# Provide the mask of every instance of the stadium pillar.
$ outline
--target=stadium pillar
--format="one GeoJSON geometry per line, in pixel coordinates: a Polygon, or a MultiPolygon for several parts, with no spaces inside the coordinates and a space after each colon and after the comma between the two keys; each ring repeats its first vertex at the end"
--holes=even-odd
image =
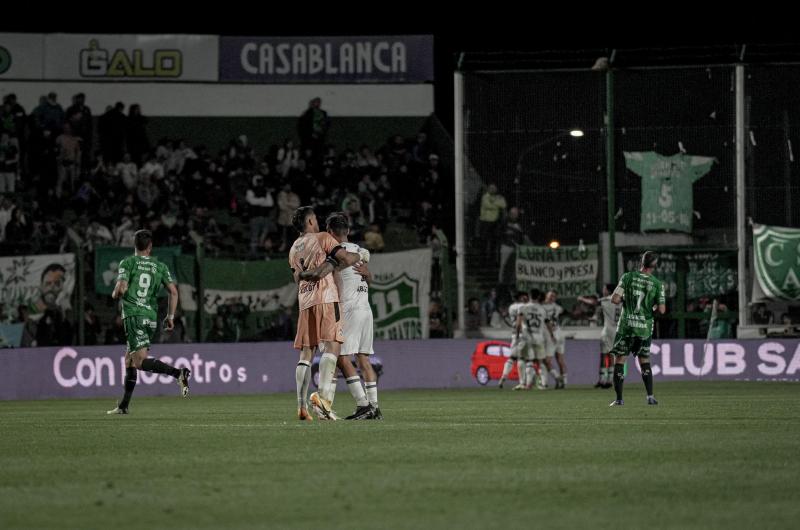
{"type": "Polygon", "coordinates": [[[738,64],[735,68],[735,77],[736,141],[736,214],[738,261],[738,286],[739,327],[747,324],[746,263],[747,248],[746,243],[746,231],[747,227],[745,205],[745,87],[745,76],[744,65],[738,64]]]}
{"type": "Polygon", "coordinates": [[[456,72],[453,76],[453,98],[455,106],[453,117],[455,121],[454,131],[455,135],[455,167],[456,239],[456,276],[458,284],[458,333],[453,336],[463,336],[465,327],[464,288],[465,275],[464,266],[464,75],[460,72],[456,72]]]}
{"type": "Polygon", "coordinates": [[[195,276],[197,283],[196,287],[197,297],[197,311],[196,315],[197,321],[195,326],[197,334],[196,342],[203,342],[205,338],[205,326],[204,322],[205,318],[204,301],[205,297],[204,288],[203,268],[204,252],[203,242],[199,241],[196,244],[195,276]]]}
{"type": "Polygon", "coordinates": [[[615,236],[615,153],[614,102],[614,87],[613,70],[609,67],[606,71],[606,113],[605,117],[606,133],[607,186],[607,211],[608,233],[608,246],[609,254],[607,264],[611,282],[616,282],[618,278],[615,236]]]}
{"type": "Polygon", "coordinates": [[[464,85],[463,74],[459,72],[454,72],[454,125],[455,147],[455,213],[456,247],[457,291],[458,321],[458,333],[453,336],[463,336],[465,329],[465,258],[464,254],[465,246],[464,209],[464,141],[463,106],[464,85]]]}
{"type": "Polygon", "coordinates": [[[76,287],[78,292],[77,303],[78,338],[78,345],[85,345],[85,319],[84,317],[85,303],[84,266],[83,261],[83,251],[80,245],[76,245],[76,252],[75,256],[76,266],[76,287]]]}

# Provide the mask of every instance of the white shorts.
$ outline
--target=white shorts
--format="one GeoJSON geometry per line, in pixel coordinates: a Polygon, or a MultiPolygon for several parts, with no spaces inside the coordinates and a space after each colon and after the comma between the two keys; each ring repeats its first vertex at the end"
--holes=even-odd
{"type": "Polygon", "coordinates": [[[342,326],[344,337],[344,342],[342,346],[340,355],[348,355],[360,353],[365,354],[373,354],[373,317],[371,310],[358,309],[353,311],[343,311],[342,318],[343,322],[342,326]]]}
{"type": "Polygon", "coordinates": [[[545,332],[545,355],[552,357],[556,353],[561,353],[562,355],[565,351],[565,339],[562,332],[559,330],[554,331],[555,338],[555,342],[548,331],[545,332]]]}
{"type": "Polygon", "coordinates": [[[511,356],[516,358],[527,359],[530,355],[529,351],[533,343],[532,338],[529,333],[525,331],[521,331],[517,337],[516,333],[512,334],[511,345],[511,356]]]}
{"type": "Polygon", "coordinates": [[[606,354],[612,351],[613,345],[615,339],[616,331],[612,331],[611,333],[605,333],[605,332],[601,334],[601,353],[606,354]]]}
{"type": "Polygon", "coordinates": [[[528,359],[529,360],[537,360],[541,361],[545,359],[545,348],[543,343],[536,342],[531,345],[529,349],[530,353],[528,359]]]}

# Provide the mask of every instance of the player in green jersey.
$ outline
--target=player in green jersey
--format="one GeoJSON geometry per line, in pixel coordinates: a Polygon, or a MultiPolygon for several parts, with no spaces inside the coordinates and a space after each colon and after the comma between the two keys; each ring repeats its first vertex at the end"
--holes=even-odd
{"type": "Polygon", "coordinates": [[[126,373],[124,385],[124,396],[115,409],[110,410],[106,414],[127,414],[130,400],[137,381],[137,369],[153,373],[166,374],[176,378],[181,388],[181,396],[186,397],[189,392],[188,381],[192,372],[186,368],[176,368],[156,359],[148,357],[150,344],[157,326],[157,294],[162,285],[166,287],[169,293],[169,306],[168,313],[164,321],[164,327],[168,332],[174,329],[174,318],[178,300],[178,293],[170,273],[166,265],[151,257],[152,247],[152,233],[148,230],[139,230],[134,234],[135,254],[124,259],[119,265],[117,281],[112,294],[113,300],[121,299],[123,321],[127,340],[126,361],[126,373]]]}
{"type": "Polygon", "coordinates": [[[652,275],[658,263],[658,256],[649,250],[641,254],[640,271],[630,271],[623,274],[612,295],[612,304],[623,304],[622,313],[618,323],[616,335],[611,353],[615,356],[613,383],[617,398],[610,406],[623,406],[623,390],[625,362],[628,354],[638,356],[643,380],[647,391],[647,402],[650,406],[658,404],[653,395],[653,379],[649,355],[653,329],[655,309],[663,315],[666,311],[664,287],[661,281],[652,275]]]}

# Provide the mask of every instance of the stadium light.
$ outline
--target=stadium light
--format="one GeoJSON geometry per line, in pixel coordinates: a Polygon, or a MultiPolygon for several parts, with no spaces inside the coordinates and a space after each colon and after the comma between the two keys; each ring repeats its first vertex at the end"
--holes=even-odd
{"type": "Polygon", "coordinates": [[[559,241],[555,240],[553,240],[548,244],[549,248],[554,250],[559,248],[560,246],[560,245],[559,241]]]}
{"type": "Polygon", "coordinates": [[[536,149],[561,138],[568,136],[575,138],[582,138],[584,135],[584,130],[577,128],[566,130],[561,130],[558,134],[536,143],[523,150],[517,159],[516,168],[515,186],[516,192],[515,200],[518,206],[520,201],[519,198],[520,188],[522,181],[522,163],[526,156],[528,155],[536,149]]]}

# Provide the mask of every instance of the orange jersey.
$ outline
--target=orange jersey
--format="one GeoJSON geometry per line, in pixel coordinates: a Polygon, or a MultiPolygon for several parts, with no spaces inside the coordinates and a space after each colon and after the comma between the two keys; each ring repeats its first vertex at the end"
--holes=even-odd
{"type": "MultiPolygon", "coordinates": [[[[307,269],[311,270],[324,263],[327,256],[339,243],[327,232],[302,234],[294,243],[289,254],[289,265],[297,273],[307,269]]],[[[319,281],[313,282],[301,280],[299,284],[299,307],[301,311],[315,305],[338,302],[339,297],[333,274],[329,274],[319,281]]]]}

